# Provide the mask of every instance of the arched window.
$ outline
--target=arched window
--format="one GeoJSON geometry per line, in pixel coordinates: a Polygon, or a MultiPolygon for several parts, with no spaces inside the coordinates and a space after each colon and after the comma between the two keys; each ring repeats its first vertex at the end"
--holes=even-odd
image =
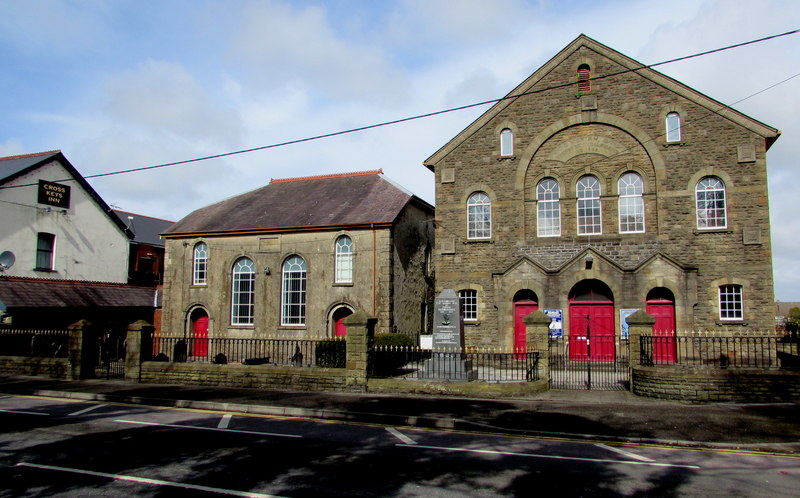
{"type": "Polygon", "coordinates": [[[232,272],[231,315],[231,325],[252,325],[254,321],[255,268],[253,261],[245,256],[237,260],[234,264],[232,272]]]}
{"type": "Polygon", "coordinates": [[[306,279],[307,271],[306,264],[303,258],[297,255],[293,255],[286,259],[283,265],[282,272],[282,292],[281,325],[305,325],[306,300],[306,279]]]}
{"type": "Polygon", "coordinates": [[[207,244],[203,242],[199,242],[194,246],[193,259],[193,285],[207,285],[208,263],[208,249],[207,244]]]}
{"type": "Polygon", "coordinates": [[[743,298],[742,285],[723,285],[719,287],[719,306],[720,320],[726,321],[739,320],[743,320],[743,298]]]}
{"type": "Polygon", "coordinates": [[[589,64],[581,64],[578,68],[578,91],[581,93],[587,93],[591,91],[591,70],[589,64]]]}
{"type": "Polygon", "coordinates": [[[500,156],[513,156],[513,131],[507,128],[501,131],[500,136],[500,156]]]}
{"type": "Polygon", "coordinates": [[[353,283],[353,243],[351,238],[345,234],[336,239],[335,256],[335,283],[353,283]]]}
{"type": "Polygon", "coordinates": [[[601,234],[602,230],[601,191],[600,183],[596,177],[591,175],[587,175],[580,178],[577,184],[577,208],[578,214],[577,219],[579,235],[584,235],[601,234]]]}
{"type": "Polygon", "coordinates": [[[554,179],[550,178],[545,178],[538,183],[537,188],[537,234],[539,237],[560,236],[560,190],[558,182],[554,179]]]}
{"type": "Polygon", "coordinates": [[[681,125],[681,120],[680,115],[676,112],[669,112],[666,117],[666,142],[677,142],[681,141],[682,134],[681,125]]]}
{"type": "Polygon", "coordinates": [[[696,203],[697,225],[698,229],[706,229],[727,228],[726,201],[725,185],[720,178],[713,176],[708,176],[701,179],[696,186],[696,203]]]}
{"type": "Polygon", "coordinates": [[[621,176],[618,182],[619,204],[619,229],[620,233],[640,233],[645,231],[645,220],[643,195],[643,182],[641,177],[637,173],[629,172],[621,176]]]}
{"type": "Polygon", "coordinates": [[[475,192],[469,197],[467,205],[467,230],[468,239],[487,239],[491,238],[491,201],[487,194],[483,192],[475,192]]]}

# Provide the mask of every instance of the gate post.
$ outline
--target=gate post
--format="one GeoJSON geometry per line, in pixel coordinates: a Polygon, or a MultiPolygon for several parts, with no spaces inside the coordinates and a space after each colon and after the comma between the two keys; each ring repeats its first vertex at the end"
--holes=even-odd
{"type": "Polygon", "coordinates": [[[539,364],[539,380],[546,381],[548,386],[550,381],[549,350],[549,326],[552,321],[552,319],[539,310],[534,312],[523,317],[523,322],[526,327],[526,341],[529,346],[533,346],[539,354],[538,362],[539,364]]]}
{"type": "Polygon", "coordinates": [[[630,391],[634,393],[634,377],[633,372],[634,366],[639,366],[641,363],[641,342],[640,337],[644,335],[652,335],[653,326],[657,320],[652,316],[641,309],[626,318],[629,329],[629,351],[630,391]]]}
{"type": "Polygon", "coordinates": [[[342,320],[347,328],[346,343],[346,366],[347,374],[346,385],[349,390],[365,391],[369,357],[369,349],[374,337],[374,326],[378,319],[369,316],[363,311],[359,310],[342,320]]]}
{"type": "Polygon", "coordinates": [[[144,320],[140,320],[129,325],[127,329],[125,351],[125,380],[135,382],[139,382],[141,378],[141,363],[145,354],[142,346],[149,344],[149,338],[155,328],[144,320]]]}
{"type": "Polygon", "coordinates": [[[94,363],[93,348],[89,348],[91,338],[89,331],[91,324],[88,320],[83,319],[68,326],[68,355],[70,366],[70,370],[67,374],[68,380],[76,380],[92,376],[87,374],[86,370],[91,370],[93,375],[94,363]]]}

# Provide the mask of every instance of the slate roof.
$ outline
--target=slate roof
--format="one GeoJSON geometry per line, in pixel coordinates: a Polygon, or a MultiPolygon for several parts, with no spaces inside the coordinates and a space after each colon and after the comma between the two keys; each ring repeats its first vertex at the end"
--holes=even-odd
{"type": "Polygon", "coordinates": [[[47,308],[148,307],[153,307],[156,290],[152,287],[139,287],[126,284],[28,278],[20,277],[0,277],[0,299],[7,308],[47,308]]]}
{"type": "Polygon", "coordinates": [[[272,180],[268,185],[252,191],[194,211],[168,229],[163,235],[175,237],[188,234],[231,233],[254,232],[309,229],[331,227],[378,224],[384,225],[393,223],[409,202],[416,202],[424,209],[433,211],[433,207],[382,176],[382,170],[361,172],[277,180],[272,180]]]}
{"type": "Polygon", "coordinates": [[[165,220],[146,216],[139,214],[118,210],[114,210],[114,214],[124,223],[133,234],[133,242],[160,247],[165,245],[164,240],[160,238],[160,233],[164,231],[174,224],[174,221],[165,220]]]}

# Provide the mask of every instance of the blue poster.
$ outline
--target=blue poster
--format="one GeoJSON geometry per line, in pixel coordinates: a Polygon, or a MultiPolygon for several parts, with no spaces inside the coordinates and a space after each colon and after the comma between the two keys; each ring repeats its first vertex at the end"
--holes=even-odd
{"type": "Polygon", "coordinates": [[[620,338],[626,341],[629,337],[629,333],[627,321],[626,322],[627,317],[640,310],[638,309],[620,309],[620,338]]]}
{"type": "Polygon", "coordinates": [[[549,332],[550,338],[559,338],[563,337],[563,313],[561,309],[543,309],[544,314],[552,319],[549,328],[549,332]]]}

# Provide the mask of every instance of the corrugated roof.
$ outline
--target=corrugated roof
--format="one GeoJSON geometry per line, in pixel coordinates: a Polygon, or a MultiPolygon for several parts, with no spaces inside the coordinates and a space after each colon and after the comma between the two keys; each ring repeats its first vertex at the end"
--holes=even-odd
{"type": "Polygon", "coordinates": [[[164,240],[161,239],[160,234],[174,224],[174,221],[165,220],[146,216],[139,214],[118,210],[114,210],[114,212],[133,234],[133,241],[138,243],[147,244],[154,246],[164,246],[164,240]]]}
{"type": "Polygon", "coordinates": [[[376,172],[341,174],[276,181],[252,191],[197,210],[176,223],[165,232],[165,236],[194,233],[281,229],[286,228],[339,226],[392,223],[414,196],[392,184],[376,172]]]}
{"type": "Polygon", "coordinates": [[[151,287],[140,287],[121,284],[63,280],[31,279],[19,277],[2,277],[0,281],[0,299],[8,309],[19,308],[63,308],[67,307],[80,308],[113,307],[153,307],[154,303],[155,289],[151,287]]]}

